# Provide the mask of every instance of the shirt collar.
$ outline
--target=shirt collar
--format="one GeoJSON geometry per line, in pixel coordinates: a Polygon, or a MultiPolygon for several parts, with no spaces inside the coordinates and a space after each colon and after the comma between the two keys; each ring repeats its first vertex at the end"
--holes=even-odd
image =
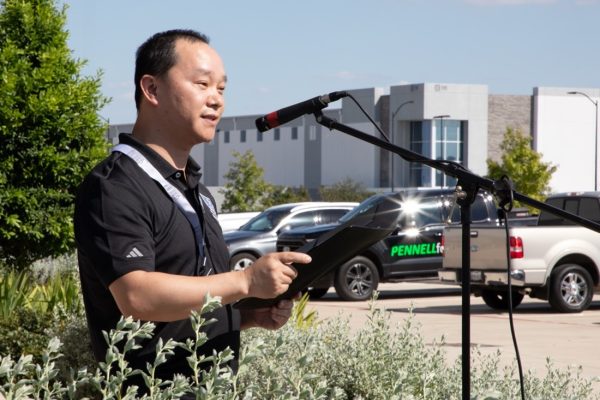
{"type": "MultiPolygon", "coordinates": [[[[124,133],[119,134],[119,142],[133,147],[142,153],[147,160],[154,166],[165,179],[174,178],[179,171],[169,163],[155,151],[130,134],[124,133]]],[[[188,185],[193,189],[196,188],[202,175],[201,172],[201,168],[193,158],[189,157],[186,166],[186,173],[188,185]]]]}

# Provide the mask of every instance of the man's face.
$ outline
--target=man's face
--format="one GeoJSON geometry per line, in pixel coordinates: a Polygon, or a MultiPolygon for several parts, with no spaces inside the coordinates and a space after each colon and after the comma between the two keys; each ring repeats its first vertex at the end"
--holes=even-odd
{"type": "Polygon", "coordinates": [[[159,108],[166,123],[170,136],[184,146],[211,141],[215,135],[216,127],[222,115],[224,108],[224,92],[227,80],[222,60],[215,50],[205,43],[199,42],[192,42],[180,39],[176,43],[176,63],[167,73],[164,77],[159,78],[159,108]]]}

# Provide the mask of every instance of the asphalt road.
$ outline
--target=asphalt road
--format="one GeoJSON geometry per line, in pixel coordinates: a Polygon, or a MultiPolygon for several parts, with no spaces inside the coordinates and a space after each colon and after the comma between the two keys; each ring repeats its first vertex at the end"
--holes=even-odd
{"type": "MultiPolygon", "coordinates": [[[[513,314],[516,336],[523,370],[533,372],[540,377],[546,375],[546,360],[549,356],[556,368],[564,369],[568,366],[582,366],[584,377],[600,377],[600,294],[596,296],[589,310],[576,314],[564,314],[553,311],[547,302],[526,297],[513,314]]],[[[420,329],[427,343],[438,341],[444,335],[448,361],[452,362],[462,354],[462,304],[460,287],[439,284],[437,280],[380,284],[378,306],[389,311],[394,325],[408,316],[408,309],[412,307],[416,319],[421,325],[420,329]]],[[[471,346],[478,345],[483,353],[501,351],[503,362],[510,363],[515,362],[515,352],[511,336],[508,313],[494,310],[485,305],[482,299],[471,295],[470,326],[471,346]]],[[[316,310],[320,319],[326,319],[342,313],[350,316],[351,326],[356,329],[365,323],[368,310],[368,302],[342,302],[331,288],[321,300],[311,300],[309,308],[316,310]]],[[[600,383],[594,386],[600,393],[600,383]]]]}

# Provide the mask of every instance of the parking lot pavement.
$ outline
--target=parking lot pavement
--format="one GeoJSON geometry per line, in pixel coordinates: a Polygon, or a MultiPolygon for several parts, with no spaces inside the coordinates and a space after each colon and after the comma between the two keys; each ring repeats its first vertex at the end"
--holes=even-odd
{"type": "MultiPolygon", "coordinates": [[[[546,360],[549,356],[556,368],[564,369],[568,366],[583,366],[583,377],[600,377],[600,352],[598,344],[600,335],[600,295],[596,297],[590,308],[580,314],[564,314],[553,311],[547,302],[526,297],[513,315],[516,336],[523,370],[533,370],[538,377],[546,375],[546,360]]],[[[399,323],[406,318],[411,307],[426,343],[438,342],[444,335],[448,361],[452,362],[462,354],[462,308],[460,287],[443,285],[433,280],[410,282],[380,284],[377,304],[391,313],[392,325],[399,323]]],[[[470,320],[471,346],[478,345],[484,354],[493,353],[500,349],[505,364],[515,362],[515,352],[511,336],[508,313],[496,311],[486,306],[482,299],[471,295],[470,320]]],[[[333,317],[341,313],[349,316],[352,328],[357,329],[365,324],[368,311],[368,302],[341,302],[331,288],[321,300],[311,300],[309,308],[317,311],[320,319],[333,317]]],[[[594,388],[600,392],[600,384],[596,384],[594,388]]]]}

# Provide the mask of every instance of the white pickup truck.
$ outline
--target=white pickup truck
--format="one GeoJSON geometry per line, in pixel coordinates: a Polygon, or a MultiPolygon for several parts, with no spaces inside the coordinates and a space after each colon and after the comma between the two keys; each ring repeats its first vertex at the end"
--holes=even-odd
{"type": "MultiPolygon", "coordinates": [[[[553,214],[542,211],[535,226],[523,226],[509,227],[509,256],[506,250],[506,233],[504,227],[471,226],[470,241],[470,264],[471,290],[473,294],[481,296],[487,305],[495,309],[507,309],[509,304],[508,293],[508,261],[510,261],[511,290],[513,307],[517,306],[526,294],[534,298],[548,300],[552,308],[560,312],[581,312],[589,306],[595,292],[600,291],[600,233],[577,225],[553,214]]],[[[600,222],[600,192],[580,192],[551,195],[545,202],[550,205],[595,222],[600,222]]],[[[438,274],[440,281],[461,284],[462,230],[460,225],[445,227],[443,237],[444,253],[443,266],[438,274]]]]}

